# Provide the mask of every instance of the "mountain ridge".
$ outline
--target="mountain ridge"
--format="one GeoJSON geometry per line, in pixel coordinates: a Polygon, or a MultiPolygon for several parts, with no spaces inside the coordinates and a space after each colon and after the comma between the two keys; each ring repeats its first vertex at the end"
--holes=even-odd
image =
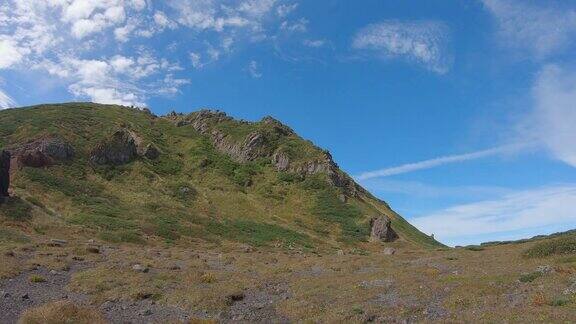
{"type": "Polygon", "coordinates": [[[369,193],[338,167],[330,153],[301,138],[289,127],[269,116],[257,122],[238,121],[219,111],[202,110],[185,115],[174,113],[157,117],[149,111],[118,106],[87,103],[67,103],[18,108],[0,112],[0,146],[17,153],[21,165],[15,164],[12,180],[15,194],[29,197],[48,210],[57,210],[66,224],[78,225],[110,240],[142,242],[150,238],[160,238],[171,243],[198,239],[211,242],[234,241],[258,245],[296,245],[307,248],[318,246],[348,246],[365,244],[369,239],[371,222],[374,216],[391,219],[391,229],[399,234],[399,239],[424,247],[438,247],[442,245],[413,227],[384,202],[369,193]],[[40,147],[35,152],[29,147],[40,147]]]}

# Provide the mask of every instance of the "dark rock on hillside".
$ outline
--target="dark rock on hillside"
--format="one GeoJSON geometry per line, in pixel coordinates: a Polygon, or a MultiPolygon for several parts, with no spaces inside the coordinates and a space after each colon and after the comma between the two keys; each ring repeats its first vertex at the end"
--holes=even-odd
{"type": "Polygon", "coordinates": [[[9,195],[8,191],[10,183],[10,169],[11,155],[8,151],[2,150],[0,153],[0,199],[10,196],[9,195]]]}
{"type": "Polygon", "coordinates": [[[145,146],[140,155],[152,160],[156,159],[160,156],[160,152],[154,145],[150,144],[149,144],[145,146]]]}
{"type": "Polygon", "coordinates": [[[74,158],[75,152],[74,148],[66,141],[58,137],[44,137],[25,144],[12,150],[12,154],[16,164],[19,167],[25,166],[30,167],[47,167],[55,164],[72,160],[74,158]]]}
{"type": "Polygon", "coordinates": [[[108,138],[99,143],[92,151],[90,157],[90,161],[95,164],[102,165],[121,165],[129,163],[133,161],[138,157],[145,157],[149,159],[155,159],[159,157],[160,153],[158,149],[151,144],[145,145],[142,139],[135,133],[129,130],[123,129],[119,129],[108,138]]]}
{"type": "Polygon", "coordinates": [[[134,160],[138,155],[136,141],[131,132],[126,130],[118,130],[107,139],[98,144],[93,150],[90,157],[90,161],[95,164],[102,165],[121,165],[126,164],[134,160]]]}
{"type": "Polygon", "coordinates": [[[373,217],[370,222],[371,227],[371,231],[370,240],[374,242],[391,242],[398,239],[398,235],[392,228],[390,219],[385,216],[381,215],[382,216],[373,217]]]}

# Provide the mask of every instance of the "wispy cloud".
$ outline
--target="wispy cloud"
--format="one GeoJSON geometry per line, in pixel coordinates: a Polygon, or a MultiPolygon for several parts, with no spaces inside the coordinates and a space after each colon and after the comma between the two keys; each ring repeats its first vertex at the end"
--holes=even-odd
{"type": "Polygon", "coordinates": [[[432,198],[449,197],[453,199],[458,198],[473,199],[477,200],[481,197],[486,198],[491,198],[502,195],[511,191],[510,189],[504,187],[492,186],[479,186],[475,185],[463,186],[438,186],[416,181],[412,181],[396,180],[384,178],[373,178],[362,181],[361,184],[375,194],[385,196],[391,193],[405,195],[413,199],[416,197],[421,198],[432,198]]]}
{"type": "Polygon", "coordinates": [[[412,223],[426,233],[433,234],[442,241],[452,245],[457,244],[473,244],[494,238],[503,239],[512,239],[561,230],[572,229],[576,224],[576,184],[571,184],[546,187],[532,190],[520,191],[504,195],[500,198],[468,204],[458,205],[423,216],[411,219],[412,223]]]}
{"type": "Polygon", "coordinates": [[[262,72],[260,71],[260,67],[257,61],[252,60],[252,61],[249,62],[247,69],[248,72],[252,78],[256,78],[257,79],[262,77],[262,72]]]}
{"type": "Polygon", "coordinates": [[[449,37],[449,29],[444,23],[436,21],[419,21],[403,22],[393,20],[367,26],[359,31],[355,36],[353,40],[352,47],[358,50],[370,51],[385,59],[398,58],[404,58],[410,61],[415,62],[434,72],[442,74],[447,72],[450,68],[452,63],[452,57],[447,49],[449,37]]]}
{"type": "Polygon", "coordinates": [[[448,164],[463,162],[511,152],[518,150],[526,146],[528,144],[515,144],[511,145],[507,145],[469,153],[464,154],[444,156],[418,162],[405,164],[403,165],[372,171],[361,173],[355,177],[359,180],[365,180],[380,177],[384,177],[433,168],[448,164]]]}
{"type": "Polygon", "coordinates": [[[498,34],[503,45],[517,49],[527,50],[537,58],[543,58],[556,53],[560,50],[570,46],[570,38],[576,35],[576,10],[559,6],[551,1],[542,1],[537,5],[531,4],[526,1],[512,0],[482,0],[485,6],[496,18],[498,25],[498,34]]]}
{"type": "Polygon", "coordinates": [[[12,108],[16,106],[17,105],[13,98],[12,98],[1,89],[0,90],[0,110],[3,109],[12,108]]]}
{"type": "Polygon", "coordinates": [[[538,75],[532,90],[534,102],[533,110],[526,118],[521,136],[534,138],[557,159],[576,168],[576,147],[575,143],[576,135],[576,71],[573,67],[554,65],[550,64],[543,67],[538,75]]]}

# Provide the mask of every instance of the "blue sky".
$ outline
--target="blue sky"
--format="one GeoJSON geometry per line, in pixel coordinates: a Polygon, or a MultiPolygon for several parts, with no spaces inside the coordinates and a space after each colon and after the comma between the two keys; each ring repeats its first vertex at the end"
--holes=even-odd
{"type": "Polygon", "coordinates": [[[576,71],[576,3],[569,1],[471,0],[388,1],[208,0],[7,0],[0,4],[0,109],[50,102],[89,101],[150,107],[157,115],[173,110],[187,112],[206,107],[221,109],[236,117],[255,121],[270,114],[294,128],[299,134],[330,150],[341,167],[424,231],[451,245],[517,238],[576,228],[576,71]]]}

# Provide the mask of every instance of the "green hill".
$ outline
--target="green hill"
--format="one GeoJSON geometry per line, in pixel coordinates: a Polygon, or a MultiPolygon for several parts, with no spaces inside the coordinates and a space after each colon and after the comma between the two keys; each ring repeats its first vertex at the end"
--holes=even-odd
{"type": "Polygon", "coordinates": [[[40,233],[54,226],[92,234],[109,241],[143,244],[151,240],[161,240],[175,244],[196,241],[218,244],[229,241],[261,246],[280,246],[306,249],[321,246],[335,247],[362,244],[369,239],[371,217],[383,214],[390,219],[392,228],[402,240],[426,247],[443,246],[416,229],[382,202],[358,185],[334,163],[330,154],[298,136],[288,127],[269,116],[257,122],[238,121],[220,112],[203,110],[186,115],[173,113],[159,118],[149,112],[126,107],[85,103],[67,103],[6,110],[0,112],[0,147],[12,152],[11,183],[15,197],[0,207],[0,218],[5,228],[15,228],[14,222],[30,222],[30,217],[45,218],[32,229],[40,233]]]}

